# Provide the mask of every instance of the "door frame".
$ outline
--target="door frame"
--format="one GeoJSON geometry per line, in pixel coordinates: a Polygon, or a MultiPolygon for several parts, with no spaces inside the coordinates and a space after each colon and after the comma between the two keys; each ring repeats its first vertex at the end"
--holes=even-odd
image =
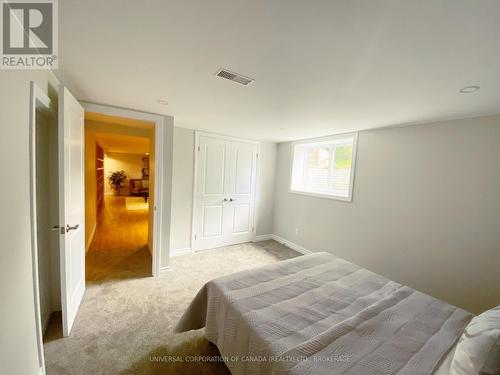
{"type": "Polygon", "coordinates": [[[254,197],[255,201],[252,224],[255,229],[252,236],[253,240],[255,240],[257,231],[258,190],[260,182],[260,175],[261,143],[258,141],[245,139],[208,132],[195,130],[194,159],[192,206],[192,210],[191,214],[192,218],[191,225],[191,246],[192,252],[204,251],[209,249],[195,249],[196,219],[195,215],[197,206],[197,174],[199,160],[199,155],[198,151],[199,145],[199,138],[205,136],[227,141],[233,141],[245,143],[254,144],[257,146],[256,175],[254,197]]]}
{"type": "Polygon", "coordinates": [[[51,100],[43,90],[32,81],[30,81],[30,97],[29,120],[29,165],[30,185],[30,218],[31,240],[32,264],[33,291],[35,314],[35,323],[39,365],[40,373],[45,373],[45,367],[43,347],[43,336],[40,307],[39,273],[38,264],[38,247],[37,224],[37,211],[36,202],[37,204],[36,189],[37,178],[36,169],[36,139],[37,129],[36,122],[37,110],[41,110],[51,116],[55,116],[55,110],[52,106],[51,100]]]}
{"type": "Polygon", "coordinates": [[[153,277],[158,277],[161,272],[161,248],[168,244],[162,243],[161,230],[163,227],[162,221],[164,205],[164,198],[168,198],[168,196],[164,197],[163,178],[165,167],[163,162],[164,156],[165,117],[161,115],[127,109],[123,108],[80,101],[80,103],[86,112],[91,112],[111,116],[133,119],[151,122],[154,123],[155,141],[154,186],[153,245],[152,252],[152,271],[153,277]]]}

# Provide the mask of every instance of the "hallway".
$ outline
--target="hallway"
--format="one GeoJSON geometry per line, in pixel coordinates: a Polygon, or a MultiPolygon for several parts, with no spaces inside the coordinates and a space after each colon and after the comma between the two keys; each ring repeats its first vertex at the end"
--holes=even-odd
{"type": "Polygon", "coordinates": [[[128,210],[126,204],[126,198],[142,201],[142,197],[130,197],[106,195],[104,209],[98,221],[93,240],[86,255],[86,279],[88,283],[102,282],[108,280],[127,279],[132,278],[149,277],[153,273],[151,268],[152,262],[148,244],[148,223],[149,209],[140,209],[128,210]]]}

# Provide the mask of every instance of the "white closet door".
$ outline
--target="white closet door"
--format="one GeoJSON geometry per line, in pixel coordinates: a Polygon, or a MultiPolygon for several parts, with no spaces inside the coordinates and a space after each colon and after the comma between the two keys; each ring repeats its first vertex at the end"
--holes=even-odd
{"type": "Polygon", "coordinates": [[[220,138],[216,136],[200,135],[198,139],[197,160],[194,211],[194,218],[193,249],[198,250],[211,248],[244,242],[253,239],[254,234],[255,189],[258,145],[254,143],[249,143],[231,140],[225,137],[220,138]]]}
{"type": "Polygon", "coordinates": [[[227,205],[227,224],[225,228],[228,236],[236,243],[251,240],[254,232],[254,223],[255,191],[256,173],[257,151],[257,145],[252,143],[236,142],[232,142],[231,147],[229,175],[229,192],[228,190],[229,202],[227,205]]]}

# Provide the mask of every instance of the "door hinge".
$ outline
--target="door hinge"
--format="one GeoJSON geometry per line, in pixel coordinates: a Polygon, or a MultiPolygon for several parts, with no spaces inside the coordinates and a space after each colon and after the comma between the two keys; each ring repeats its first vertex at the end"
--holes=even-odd
{"type": "Polygon", "coordinates": [[[256,228],[252,227],[252,231],[253,233],[255,229],[256,228]]]}
{"type": "Polygon", "coordinates": [[[197,239],[197,235],[195,233],[194,237],[195,241],[197,239]]]}
{"type": "Polygon", "coordinates": [[[198,145],[197,150],[200,151],[200,146],[199,147],[198,145]]]}
{"type": "Polygon", "coordinates": [[[259,157],[259,153],[257,153],[256,156],[257,160],[259,157]]]}

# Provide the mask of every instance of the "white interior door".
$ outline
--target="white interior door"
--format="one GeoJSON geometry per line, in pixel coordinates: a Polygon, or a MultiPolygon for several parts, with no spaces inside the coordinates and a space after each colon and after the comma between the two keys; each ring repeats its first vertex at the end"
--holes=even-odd
{"type": "Polygon", "coordinates": [[[60,226],[61,296],[63,331],[63,336],[68,336],[72,327],[85,290],[85,261],[84,238],[84,111],[82,107],[66,88],[61,86],[59,94],[59,119],[58,123],[59,131],[58,135],[59,153],[59,190],[60,194],[59,207],[60,226]]]}
{"type": "Polygon", "coordinates": [[[255,196],[258,144],[253,142],[236,141],[228,138],[206,135],[200,135],[198,139],[196,178],[194,210],[194,225],[193,250],[200,250],[244,242],[254,239],[255,234],[254,222],[255,202],[255,196]]]}

